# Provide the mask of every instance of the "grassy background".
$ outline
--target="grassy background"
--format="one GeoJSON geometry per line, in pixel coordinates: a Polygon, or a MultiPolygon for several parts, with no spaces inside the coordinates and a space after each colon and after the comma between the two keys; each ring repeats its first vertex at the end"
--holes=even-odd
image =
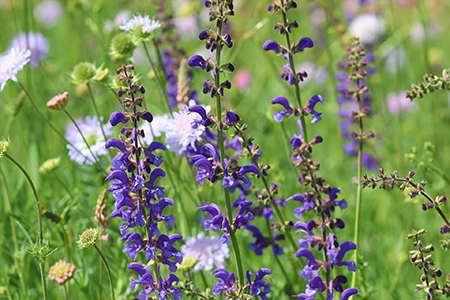
{"type": "MultiPolygon", "coordinates": [[[[365,125],[378,135],[368,150],[381,159],[380,165],[390,172],[397,169],[403,177],[414,166],[403,156],[415,145],[421,154],[424,141],[434,142],[436,149],[434,165],[444,171],[450,165],[448,132],[450,117],[447,92],[439,92],[418,101],[414,111],[394,116],[389,114],[385,100],[388,93],[405,90],[429,71],[438,73],[449,65],[448,49],[450,41],[447,37],[449,5],[443,1],[432,1],[426,8],[421,0],[419,5],[407,8],[399,7],[395,1],[380,1],[374,8],[385,17],[387,32],[373,50],[376,55],[376,74],[367,81],[373,96],[372,105],[374,114],[365,125]],[[442,30],[423,44],[413,44],[409,34],[411,26],[423,19],[425,23],[437,23],[442,30]],[[406,54],[406,64],[393,73],[386,72],[385,48],[402,46],[406,54]]],[[[156,8],[147,1],[75,1],[62,1],[65,13],[54,28],[42,28],[31,12],[39,1],[6,1],[0,4],[2,31],[0,37],[0,51],[6,50],[12,38],[27,30],[42,32],[49,41],[50,51],[47,59],[39,68],[32,70],[27,66],[18,77],[33,96],[41,111],[63,132],[69,120],[62,112],[47,111],[45,104],[55,94],[67,91],[72,95],[67,109],[76,117],[94,114],[87,90],[71,83],[69,74],[76,64],[83,61],[93,62],[113,70],[121,65],[109,59],[109,43],[118,29],[107,35],[102,30],[104,22],[113,18],[120,9],[153,15],[156,8]]],[[[44,206],[53,211],[66,214],[73,263],[77,266],[75,280],[71,281],[71,294],[73,298],[92,297],[99,292],[99,258],[93,248],[79,250],[75,242],[83,230],[95,226],[93,218],[97,196],[108,185],[91,166],[79,166],[68,158],[65,143],[41,121],[27,98],[7,137],[11,140],[9,154],[18,160],[30,174],[37,188],[44,206]],[[73,199],[61,187],[53,174],[41,175],[38,168],[44,161],[59,156],[62,162],[57,174],[73,193],[73,199]]],[[[270,100],[278,94],[293,98],[293,90],[278,78],[285,60],[262,51],[262,45],[266,39],[282,39],[272,29],[272,24],[279,19],[279,15],[266,13],[266,1],[237,1],[236,16],[231,19],[235,47],[224,54],[238,69],[248,69],[252,75],[252,85],[244,92],[234,88],[226,93],[224,108],[233,108],[249,126],[248,133],[254,136],[264,153],[261,160],[271,165],[269,181],[280,183],[280,196],[286,197],[302,191],[286,153],[288,145],[281,126],[273,121],[270,100]]],[[[420,282],[420,272],[411,266],[407,254],[414,247],[404,237],[413,229],[428,228],[425,243],[433,242],[437,249],[441,221],[435,212],[421,212],[420,205],[411,203],[400,191],[364,190],[360,251],[364,261],[363,281],[358,287],[368,299],[423,299],[423,294],[414,292],[415,284],[420,282]]],[[[311,14],[320,1],[299,1],[299,8],[291,13],[291,18],[299,21],[299,28],[293,32],[297,40],[308,35],[316,42],[316,47],[296,56],[297,62],[310,61],[327,68],[328,76],[323,84],[308,83],[302,90],[304,102],[315,93],[320,93],[326,102],[317,109],[323,112],[323,121],[309,126],[310,136],[321,134],[325,142],[314,148],[314,158],[321,161],[321,172],[330,184],[342,188],[341,196],[349,202],[349,208],[339,215],[346,221],[346,228],[339,233],[339,241],[352,240],[353,232],[356,187],[351,180],[356,174],[355,159],[344,154],[340,135],[333,75],[338,60],[343,59],[346,36],[338,28],[346,24],[337,1],[326,3],[329,14],[341,18],[324,28],[312,28],[311,14]]],[[[32,233],[36,232],[35,206],[29,186],[22,174],[7,159],[0,161],[0,230],[4,233],[0,237],[0,299],[39,299],[41,294],[38,266],[32,256],[28,254],[25,238],[13,221],[17,220],[32,233]]],[[[178,167],[164,163],[165,169],[173,173],[178,193],[167,177],[163,182],[168,195],[183,203],[184,216],[176,214],[178,219],[186,217],[191,225],[186,235],[196,235],[202,228],[197,222],[199,200],[221,202],[221,191],[208,185],[197,187],[185,163],[178,167]]],[[[129,298],[129,275],[126,266],[130,259],[122,251],[123,244],[117,229],[121,222],[111,218],[108,230],[110,240],[103,243],[103,249],[113,271],[116,291],[120,299],[129,298]]],[[[136,66],[146,90],[146,108],[155,114],[165,112],[155,81],[145,75],[150,71],[148,61],[136,66]]],[[[20,96],[20,86],[9,81],[0,96],[0,129],[2,133],[20,96]]],[[[258,257],[244,246],[252,239],[248,232],[239,233],[245,269],[272,265],[271,252],[267,249],[262,257],[258,257]]],[[[45,237],[57,250],[47,261],[50,266],[65,257],[64,244],[60,228],[44,219],[45,237]]],[[[101,113],[107,119],[112,111],[121,109],[109,89],[101,85],[94,85],[94,94],[101,113]]],[[[427,192],[433,196],[448,193],[448,186],[443,179],[431,172],[418,168],[415,179],[428,181],[427,192]]],[[[188,56],[203,51],[201,43],[195,39],[183,38],[181,44],[188,56]]],[[[282,291],[284,283],[272,274],[273,298],[288,298],[282,291]]],[[[446,275],[450,271],[445,254],[438,250],[433,256],[446,275]]],[[[49,299],[62,298],[61,288],[54,282],[48,281],[49,299]]],[[[195,71],[193,86],[199,90],[206,74],[195,71]]],[[[284,257],[287,269],[292,272],[299,272],[299,265],[284,257]]],[[[290,137],[299,130],[291,119],[285,126],[290,137]]],[[[103,274],[103,294],[109,293],[106,274],[103,274]]],[[[212,105],[208,96],[200,95],[201,103],[212,105]]],[[[212,277],[206,273],[206,285],[212,286],[212,277]]],[[[293,218],[291,205],[284,212],[293,218]]],[[[281,272],[276,265],[273,270],[277,276],[281,272]]],[[[111,196],[108,202],[110,210],[114,201],[111,196]]],[[[108,157],[102,157],[104,165],[108,164],[108,157]]],[[[232,257],[229,264],[231,269],[235,266],[232,257]]]]}

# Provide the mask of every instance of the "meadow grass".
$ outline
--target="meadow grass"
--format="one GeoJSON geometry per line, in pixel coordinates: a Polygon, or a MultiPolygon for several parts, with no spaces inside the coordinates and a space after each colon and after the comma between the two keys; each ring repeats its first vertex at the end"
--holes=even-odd
{"type": "MultiPolygon", "coordinates": [[[[366,80],[372,95],[371,106],[373,113],[363,125],[377,134],[367,147],[388,173],[397,170],[402,177],[411,169],[416,170],[415,180],[426,180],[428,194],[435,196],[448,193],[449,184],[444,178],[446,167],[450,165],[448,132],[450,117],[447,91],[439,91],[414,101],[415,109],[395,115],[389,112],[386,100],[388,94],[406,90],[426,73],[440,74],[449,64],[447,35],[449,5],[444,0],[431,4],[418,0],[418,6],[401,7],[396,1],[376,1],[372,8],[385,19],[386,31],[368,51],[375,53],[375,73],[366,80]],[[436,33],[428,31],[425,42],[413,43],[410,28],[416,23],[440,27],[436,33]],[[392,47],[404,48],[405,64],[392,67],[387,55],[392,47]],[[409,161],[404,155],[416,146],[422,165],[409,161]],[[436,146],[432,158],[423,148],[425,141],[436,146]],[[443,173],[432,172],[430,166],[443,173]]],[[[67,294],[70,299],[111,297],[107,274],[98,254],[93,248],[80,249],[76,242],[84,230],[98,226],[93,219],[99,194],[111,185],[95,165],[78,164],[68,157],[67,144],[39,116],[19,84],[9,81],[0,95],[0,131],[3,139],[10,141],[8,154],[22,165],[35,185],[43,207],[61,217],[60,225],[43,218],[44,239],[55,252],[46,259],[46,277],[51,266],[61,259],[68,261],[67,251],[76,269],[67,294]],[[47,159],[61,157],[59,168],[48,174],[40,173],[39,168],[47,159]],[[23,100],[22,108],[16,107],[23,100]]],[[[0,51],[5,51],[13,38],[22,32],[31,31],[44,33],[49,45],[48,57],[32,70],[28,64],[18,75],[20,82],[34,99],[39,111],[63,134],[71,120],[61,111],[48,110],[45,103],[57,94],[68,91],[71,96],[66,108],[75,119],[96,115],[89,90],[85,84],[73,84],[70,75],[79,62],[90,62],[109,71],[111,78],[125,60],[111,60],[109,53],[110,41],[121,30],[116,27],[109,34],[103,30],[104,23],[122,10],[154,16],[158,7],[150,1],[61,1],[64,13],[53,27],[45,28],[32,13],[40,1],[7,1],[0,1],[0,17],[2,24],[0,51]]],[[[289,140],[299,127],[291,120],[279,124],[273,120],[274,109],[269,100],[278,95],[295,95],[291,86],[279,79],[284,59],[261,50],[266,39],[282,39],[271,28],[281,16],[267,13],[267,1],[235,1],[235,16],[230,18],[234,47],[223,50],[223,62],[231,61],[237,70],[249,70],[252,83],[244,90],[235,87],[235,73],[223,75],[234,84],[222,99],[222,110],[234,109],[249,127],[245,134],[253,137],[263,152],[260,161],[271,166],[268,181],[280,184],[277,197],[285,197],[305,191],[297,182],[297,172],[291,163],[289,140]]],[[[358,278],[355,286],[362,297],[369,299],[413,299],[426,297],[424,293],[414,291],[422,273],[410,264],[408,253],[415,246],[405,238],[413,229],[428,229],[423,242],[435,244],[434,262],[446,274],[450,272],[445,253],[439,247],[441,220],[434,211],[422,212],[420,204],[426,201],[422,198],[410,200],[407,194],[398,191],[364,189],[359,243],[358,278]]],[[[340,197],[347,200],[349,207],[345,211],[336,210],[336,216],[345,220],[345,229],[339,232],[339,241],[353,241],[356,194],[356,158],[345,155],[340,130],[334,76],[339,61],[345,58],[345,47],[351,36],[345,29],[348,23],[339,1],[297,1],[298,7],[290,14],[300,25],[293,33],[296,43],[301,37],[310,36],[315,42],[314,48],[295,57],[298,65],[308,60],[326,69],[327,75],[323,82],[306,81],[301,90],[305,102],[314,94],[321,94],[325,101],[315,108],[322,113],[322,122],[307,124],[309,138],[320,134],[325,141],[314,147],[314,159],[320,161],[320,176],[325,176],[329,184],[341,188],[340,197]],[[323,6],[330,26],[313,26],[314,10],[323,6]]],[[[0,263],[0,299],[42,299],[42,289],[38,263],[29,252],[26,237],[16,222],[28,231],[33,241],[38,238],[35,202],[32,191],[24,175],[4,156],[0,163],[1,204],[0,209],[0,263]]],[[[206,183],[200,187],[195,180],[195,171],[185,159],[170,151],[161,153],[168,176],[157,181],[165,188],[166,196],[175,200],[175,205],[166,211],[176,216],[177,222],[173,231],[183,235],[184,241],[203,231],[199,206],[212,202],[224,204],[221,184],[206,183]]],[[[270,299],[288,299],[304,290],[305,284],[298,276],[304,264],[290,252],[278,257],[295,286],[286,286],[282,270],[268,249],[259,257],[246,246],[253,240],[249,231],[241,230],[237,233],[244,270],[251,269],[254,274],[261,266],[272,269],[270,299]]],[[[138,297],[129,288],[130,278],[137,278],[126,266],[132,261],[122,250],[124,243],[118,229],[123,223],[120,218],[108,218],[107,241],[98,242],[111,270],[117,300],[138,297]]],[[[167,113],[167,106],[145,55],[135,58],[136,77],[146,89],[144,107],[155,116],[167,113]]],[[[91,83],[90,88],[100,115],[106,124],[112,112],[121,110],[120,103],[109,87],[101,83],[91,83]]],[[[182,37],[178,44],[188,57],[197,53],[207,54],[196,34],[182,37]]],[[[206,74],[194,68],[190,88],[198,91],[200,103],[215,108],[214,100],[200,92],[206,74]]],[[[194,1],[182,1],[196,18],[199,31],[214,24],[207,22],[206,9],[194,1]]],[[[213,287],[215,281],[209,270],[190,274],[201,291],[213,287]]],[[[48,299],[62,299],[65,291],[55,281],[47,280],[48,299]]],[[[99,157],[99,164],[108,171],[115,151],[109,150],[109,154],[99,157]]],[[[227,270],[237,273],[234,255],[227,258],[227,270]]],[[[290,202],[281,212],[291,220],[294,203],[290,202]]],[[[114,198],[108,193],[106,204],[108,215],[113,209],[114,198]]],[[[179,16],[183,13],[166,0],[169,9],[179,16]]],[[[151,42],[147,42],[152,59],[157,59],[151,42]]],[[[254,185],[260,190],[263,186],[262,182],[253,177],[254,185]]],[[[377,175],[377,171],[364,169],[363,173],[377,175]]],[[[112,137],[119,135],[119,128],[114,128],[112,137]]],[[[254,222],[264,228],[264,219],[254,222]]],[[[449,206],[444,203],[442,209],[446,214],[449,206]]],[[[282,245],[286,249],[290,247],[285,240],[282,245]]],[[[352,274],[345,272],[349,282],[352,274]]]]}

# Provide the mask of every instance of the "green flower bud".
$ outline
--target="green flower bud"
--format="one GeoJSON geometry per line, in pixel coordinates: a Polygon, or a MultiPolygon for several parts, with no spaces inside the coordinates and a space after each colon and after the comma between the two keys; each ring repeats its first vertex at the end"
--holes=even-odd
{"type": "Polygon", "coordinates": [[[96,241],[98,237],[98,232],[97,228],[91,228],[86,230],[80,235],[78,242],[77,240],[77,244],[78,243],[80,248],[86,248],[94,244],[96,241]]]}
{"type": "Polygon", "coordinates": [[[177,264],[178,268],[178,270],[188,272],[193,269],[198,262],[199,260],[196,258],[192,256],[186,256],[188,257],[183,257],[182,263],[181,264],[177,264]]]}
{"type": "Polygon", "coordinates": [[[128,34],[124,33],[120,33],[113,38],[111,42],[110,53],[111,59],[114,60],[120,60],[129,58],[132,56],[133,52],[136,48],[136,45],[128,34]]]}
{"type": "Polygon", "coordinates": [[[7,151],[8,151],[10,143],[9,141],[0,141],[0,158],[2,158],[7,151]]]}
{"type": "Polygon", "coordinates": [[[59,167],[60,163],[60,157],[55,158],[51,159],[45,161],[41,166],[39,170],[39,171],[41,174],[45,174],[49,173],[59,167]]]}
{"type": "Polygon", "coordinates": [[[102,82],[106,82],[108,79],[109,74],[109,70],[108,68],[104,69],[101,69],[101,67],[98,69],[97,69],[96,73],[92,79],[93,81],[102,82]]]}
{"type": "Polygon", "coordinates": [[[73,83],[78,84],[85,83],[89,83],[97,73],[97,70],[94,64],[86,62],[82,62],[75,66],[71,74],[71,76],[73,83]]]}

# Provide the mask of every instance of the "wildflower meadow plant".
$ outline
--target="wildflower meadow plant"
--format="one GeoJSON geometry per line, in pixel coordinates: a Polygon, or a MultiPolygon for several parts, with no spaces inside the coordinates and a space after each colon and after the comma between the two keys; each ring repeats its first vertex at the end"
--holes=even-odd
{"type": "Polygon", "coordinates": [[[444,30],[449,7],[432,5],[426,1],[392,1],[388,6],[376,1],[302,1],[164,0],[140,1],[64,1],[42,0],[37,2],[0,0],[4,45],[0,59],[0,124],[0,192],[2,196],[0,262],[8,268],[0,268],[0,299],[244,299],[414,299],[442,299],[450,297],[450,278],[446,259],[450,244],[450,228],[447,195],[450,179],[446,171],[450,163],[448,137],[450,80],[444,30]],[[418,83],[409,85],[418,74],[426,74],[418,83]]]}

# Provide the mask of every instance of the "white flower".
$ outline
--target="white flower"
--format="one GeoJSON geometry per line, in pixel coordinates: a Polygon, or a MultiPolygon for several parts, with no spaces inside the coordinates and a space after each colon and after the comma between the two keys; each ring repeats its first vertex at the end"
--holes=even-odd
{"type": "Polygon", "coordinates": [[[137,27],[141,27],[142,33],[149,33],[161,27],[161,24],[157,21],[153,19],[150,19],[148,15],[140,16],[142,15],[136,15],[129,20],[124,22],[122,26],[119,28],[127,32],[132,31],[134,31],[137,27]]]}
{"type": "MultiPolygon", "coordinates": [[[[70,159],[80,164],[86,164],[91,165],[96,161],[91,152],[97,157],[102,155],[106,155],[107,151],[105,147],[105,140],[100,125],[103,120],[98,121],[97,116],[91,117],[88,116],[83,119],[77,119],[76,122],[80,130],[88,143],[91,150],[90,151],[76,127],[73,123],[69,123],[66,129],[65,137],[74,147],[67,145],[70,159]],[[74,149],[78,149],[78,151],[74,149]]],[[[107,137],[112,134],[112,127],[107,121],[107,124],[102,125],[104,132],[107,137]]]]}
{"type": "Polygon", "coordinates": [[[29,32],[26,34],[22,33],[11,41],[11,48],[29,49],[31,51],[30,64],[31,68],[35,68],[38,66],[39,62],[47,58],[47,56],[49,49],[48,43],[45,37],[40,33],[29,32]]]}
{"type": "MultiPolygon", "coordinates": [[[[191,125],[194,120],[201,120],[201,116],[196,113],[189,113],[187,106],[184,106],[182,110],[178,112],[173,112],[173,119],[171,119],[167,122],[166,137],[166,142],[168,149],[180,155],[186,150],[187,146],[191,145],[196,150],[195,142],[202,140],[201,136],[205,130],[204,126],[200,125],[194,130],[191,125]]],[[[191,100],[188,106],[190,106],[196,103],[191,100]]],[[[205,107],[205,108],[208,113],[210,109],[209,106],[205,107]]]]}
{"type": "Polygon", "coordinates": [[[225,259],[229,257],[229,250],[226,244],[221,243],[219,236],[211,236],[205,237],[203,232],[200,232],[197,237],[191,237],[187,239],[185,245],[181,246],[181,251],[184,257],[195,257],[198,261],[193,270],[195,271],[206,270],[212,270],[214,266],[217,268],[225,268],[225,259]]]}
{"type": "Polygon", "coordinates": [[[0,56],[0,91],[3,91],[5,85],[8,80],[12,80],[16,82],[18,81],[16,75],[30,60],[31,51],[27,49],[28,50],[17,48],[11,48],[4,54],[0,56]]]}
{"type": "Polygon", "coordinates": [[[154,117],[151,123],[147,122],[143,122],[145,123],[139,127],[139,129],[144,130],[145,136],[142,140],[144,144],[149,145],[153,142],[155,137],[160,137],[166,131],[168,120],[169,122],[169,116],[166,114],[159,116],[154,116],[154,117]]]}
{"type": "Polygon", "coordinates": [[[385,32],[385,24],[384,20],[380,17],[374,14],[362,14],[355,17],[351,22],[348,29],[351,34],[359,38],[360,38],[361,43],[366,44],[373,44],[379,36],[385,32]]]}

